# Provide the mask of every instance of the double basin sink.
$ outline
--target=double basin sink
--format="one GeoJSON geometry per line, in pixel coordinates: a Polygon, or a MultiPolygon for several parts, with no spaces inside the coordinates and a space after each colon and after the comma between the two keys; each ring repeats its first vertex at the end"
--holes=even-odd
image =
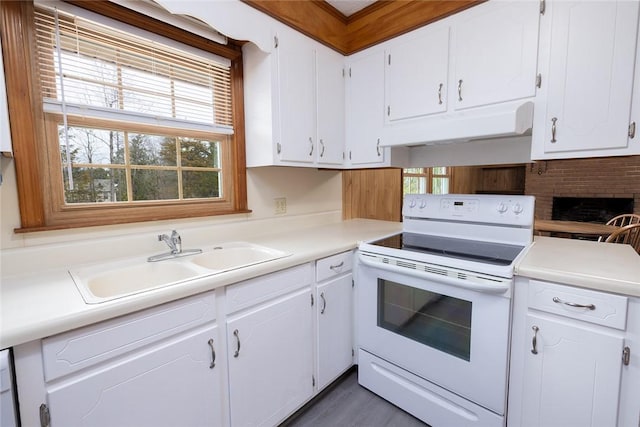
{"type": "Polygon", "coordinates": [[[291,255],[285,252],[262,246],[243,242],[234,242],[216,246],[211,249],[195,255],[175,257],[168,256],[164,261],[150,262],[143,260],[113,262],[68,270],[71,276],[86,303],[95,304],[156,289],[179,284],[198,278],[209,276],[285,257],[291,255]]]}

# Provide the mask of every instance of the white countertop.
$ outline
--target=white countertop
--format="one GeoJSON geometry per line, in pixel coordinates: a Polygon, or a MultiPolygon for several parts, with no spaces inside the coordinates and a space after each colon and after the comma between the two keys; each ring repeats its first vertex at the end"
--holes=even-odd
{"type": "Polygon", "coordinates": [[[640,255],[629,245],[559,238],[536,236],[526,255],[516,267],[514,274],[525,277],[632,296],[640,297],[640,255]]]}
{"type": "MultiPolygon", "coordinates": [[[[392,234],[401,230],[402,223],[359,219],[261,235],[257,237],[238,236],[240,240],[262,245],[290,253],[288,257],[179,284],[99,304],[86,304],[68,273],[68,268],[56,268],[34,273],[3,277],[0,286],[0,349],[17,345],[76,328],[245,280],[356,248],[358,242],[392,234]]],[[[527,254],[516,267],[516,274],[521,276],[640,297],[640,257],[629,245],[611,244],[545,237],[536,237],[527,254]]]]}
{"type": "Polygon", "coordinates": [[[66,268],[53,269],[41,272],[3,277],[0,286],[0,349],[13,346],[164,303],[318,259],[337,253],[354,249],[360,241],[373,239],[398,232],[402,227],[401,223],[359,219],[269,234],[264,234],[254,238],[239,236],[239,240],[266,246],[291,253],[288,257],[231,271],[98,304],[85,304],[66,268]]]}

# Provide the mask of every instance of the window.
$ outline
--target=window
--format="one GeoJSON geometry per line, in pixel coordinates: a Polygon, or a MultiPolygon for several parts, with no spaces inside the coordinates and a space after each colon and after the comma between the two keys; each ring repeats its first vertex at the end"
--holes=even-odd
{"type": "MultiPolygon", "coordinates": [[[[124,23],[62,3],[56,8],[27,5],[2,7],[3,16],[18,14],[30,33],[17,36],[28,36],[36,47],[29,58],[22,59],[14,46],[3,47],[15,74],[21,62],[33,59],[37,71],[31,74],[31,104],[35,110],[32,148],[23,158],[19,146],[30,142],[13,135],[17,169],[36,164],[37,182],[30,186],[19,186],[23,230],[46,229],[246,212],[246,187],[244,175],[244,149],[242,112],[241,55],[240,47],[217,45],[107,2],[79,2],[84,7],[91,7],[104,14],[125,17],[124,23]],[[40,219],[29,213],[33,208],[42,210],[40,219]],[[170,39],[157,33],[170,34],[170,39]]],[[[19,32],[21,28],[9,26],[4,33],[19,32]]],[[[15,114],[11,116],[11,123],[21,123],[15,114]]],[[[10,102],[30,102],[13,99],[8,94],[10,102]]],[[[10,41],[19,38],[11,34],[10,41]]]]}
{"type": "Polygon", "coordinates": [[[439,194],[449,194],[452,182],[453,171],[451,167],[433,167],[431,168],[409,168],[403,170],[403,194],[422,194],[426,193],[439,194]]]}

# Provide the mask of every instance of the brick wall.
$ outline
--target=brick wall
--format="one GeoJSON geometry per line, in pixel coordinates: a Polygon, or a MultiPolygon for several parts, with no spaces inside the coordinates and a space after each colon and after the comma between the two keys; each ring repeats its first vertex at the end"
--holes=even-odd
{"type": "Polygon", "coordinates": [[[540,161],[527,167],[525,182],[525,194],[536,196],[535,217],[539,219],[551,219],[553,197],[613,197],[634,198],[634,212],[640,215],[640,156],[627,156],[625,157],[615,157],[580,159],[540,161]]]}

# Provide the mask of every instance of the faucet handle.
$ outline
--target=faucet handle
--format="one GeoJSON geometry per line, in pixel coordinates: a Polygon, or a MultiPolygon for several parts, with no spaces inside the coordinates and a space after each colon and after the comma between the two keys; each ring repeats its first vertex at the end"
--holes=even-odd
{"type": "Polygon", "coordinates": [[[181,236],[180,235],[176,230],[172,230],[171,239],[175,247],[176,254],[182,252],[181,240],[181,236]]]}

